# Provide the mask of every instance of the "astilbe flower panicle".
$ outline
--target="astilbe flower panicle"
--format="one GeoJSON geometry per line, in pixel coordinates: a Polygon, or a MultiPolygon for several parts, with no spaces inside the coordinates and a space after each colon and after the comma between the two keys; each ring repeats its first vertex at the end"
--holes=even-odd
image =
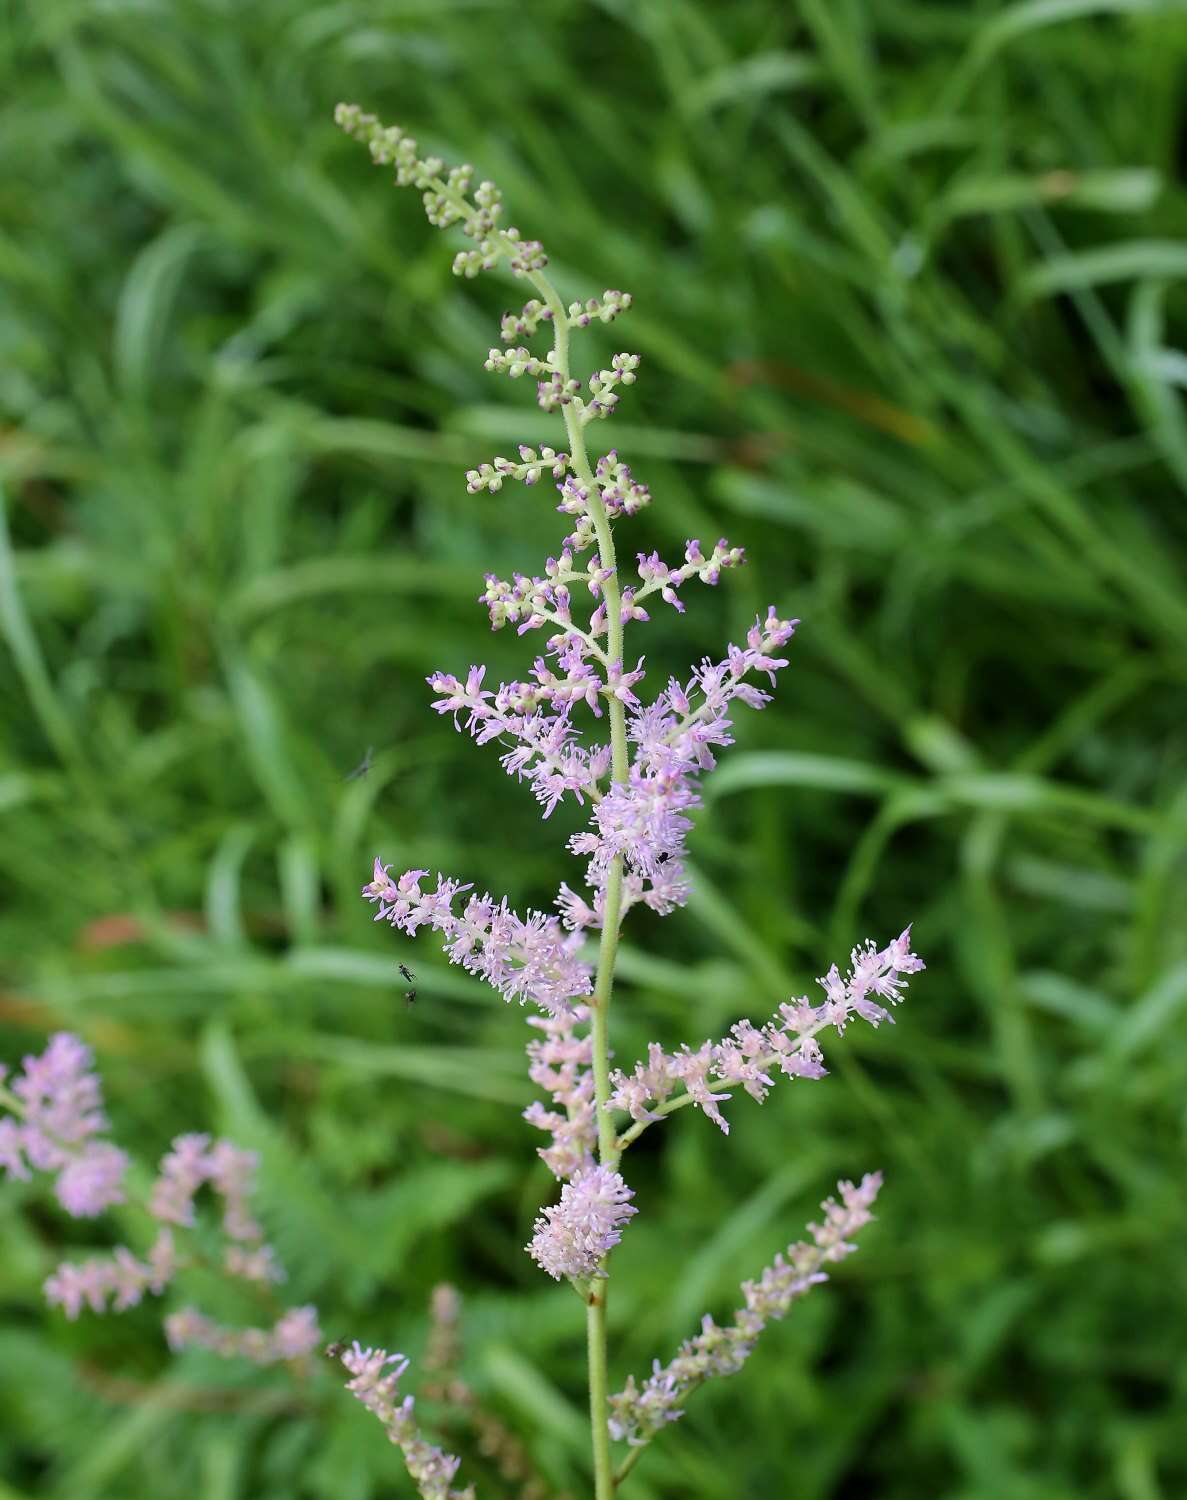
{"type": "Polygon", "coordinates": [[[910,949],[910,928],[881,950],[870,941],[852,951],[850,972],[842,978],[835,964],[819,982],[827,998],[814,1008],[805,997],[781,1005],[773,1018],[760,1028],[745,1019],[734,1024],[728,1037],[693,1050],[686,1045],[672,1054],[651,1043],[646,1061],[638,1063],[630,1075],[619,1069],[612,1072],[610,1104],[643,1124],[659,1120],[668,1112],[662,1107],[675,1095],[699,1108],[727,1135],[730,1127],[717,1106],[739,1085],[761,1104],[773,1084],[774,1075],[818,1079],[827,1074],[816,1034],[832,1026],[840,1035],[855,1014],[875,1027],[894,1018],[873,996],[878,996],[893,1005],[901,1000],[908,976],[925,968],[922,962],[910,949]]]}
{"type": "MultiPolygon", "coordinates": [[[[598,456],[586,448],[592,422],[608,420],[642,371],[641,357],[624,349],[582,371],[572,365],[570,334],[617,318],[631,306],[630,294],[608,289],[601,298],[563,302],[549,277],[543,247],[502,223],[501,195],[487,182],[472,191],[473,170],[423,156],[412,138],[352,106],[339,106],[337,120],[404,184],[420,188],[430,223],[457,226],[475,243],[457,254],[453,270],[466,277],[501,266],[531,286],[533,296],[501,318],[500,343],[484,359],[490,373],[534,384],[537,404],[564,427],[556,443],[480,462],[466,472],[467,490],[499,497],[510,480],[547,494],[568,530],[538,570],[486,575],[480,598],[494,631],[509,627],[539,643],[524,678],[489,685],[485,666],[431,674],[432,707],[479,743],[495,745],[504,771],[528,786],[545,819],[566,801],[585,819],[566,846],[581,863],[581,878],[560,884],[554,915],[517,916],[509,905],[444,875],[427,891],[427,871],[412,869],[393,879],[379,859],[363,892],[383,920],[410,936],[427,926],[441,938],[447,955],[510,999],[531,1000],[540,1010],[528,1048],[531,1079],[544,1094],[523,1115],[549,1138],[538,1153],[561,1184],[559,1201],[541,1211],[526,1250],[548,1275],[573,1282],[588,1304],[595,1482],[598,1500],[609,1500],[615,1488],[605,1416],[605,1266],[636,1206],[618,1167],[622,1154],[651,1122],[692,1103],[728,1131],[719,1106],[739,1086],[761,1102],[778,1075],[819,1078],[825,1073],[817,1034],[856,1015],[877,1026],[922,963],[911,951],[909,929],[885,949],[855,948],[850,974],[824,976],[825,1002],[789,1001],[763,1026],[739,1020],[726,1038],[669,1052],[656,1043],[632,1072],[611,1072],[608,1019],[618,934],[625,916],[639,904],[665,916],[687,900],[686,843],[701,801],[700,780],[734,739],[735,705],[762,710],[799,622],[769,607],[738,642],[665,683],[648,682],[644,656],[625,645],[625,632],[647,624],[657,606],[684,613],[695,581],[710,586],[746,561],[743,549],[723,537],[710,547],[690,537],[681,561],[638,547],[629,569],[620,562],[618,532],[652,502],[650,488],[612,448],[598,456]],[[597,983],[582,949],[597,934],[597,983]],[[633,1121],[619,1133],[615,1109],[633,1121]],[[543,331],[552,347],[532,347],[543,331]]],[[[824,1275],[821,1266],[851,1248],[845,1236],[865,1222],[879,1179],[868,1176],[858,1189],[845,1183],[810,1246],[794,1246],[745,1291],[746,1306],[728,1329],[708,1321],[672,1364],[612,1402],[615,1432],[637,1444],[679,1413],[683,1398],[703,1377],[737,1369],[761,1328],[824,1275]]],[[[405,1447],[388,1355],[358,1350],[354,1356],[357,1387],[405,1447]]]]}
{"type": "MultiPolygon", "coordinates": [[[[686,899],[681,870],[685,837],[692,825],[687,813],[699,805],[698,777],[715,764],[714,750],[732,744],[732,704],[737,701],[757,710],[771,697],[748,679],[756,673],[773,678],[788,662],[777,653],[791,640],[797,620],[781,620],[772,609],[750,629],[745,646],[732,646],[722,661],[705,660],[685,684],[672,681],[645,705],[635,691],[643,676],[641,667],[627,673],[618,662],[605,663],[600,673],[583,639],[574,636],[554,652],[563,675],[551,672],[544,659],[536,659],[533,682],[503,684],[495,691],[484,687],[486,667],[471,666],[464,683],[451,674],[435,673],[428,682],[440,695],[432,705],[483,743],[494,740],[508,747],[501,760],[506,770],[531,782],[547,817],[566,794],[591,803],[590,828],[570,838],[570,851],[587,858],[586,876],[595,896],[586,909],[595,913],[611,861],[619,856],[646,884],[637,896],[663,914],[686,899]],[[581,703],[600,718],[602,699],[624,702],[628,710],[627,736],[636,748],[625,781],[605,783],[611,766],[608,744],[575,745],[574,708],[581,703]]],[[[518,580],[514,586],[489,581],[485,600],[499,619],[542,621],[570,605],[547,580],[518,580]]],[[[690,542],[685,567],[668,575],[671,588],[696,575],[714,583],[721,567],[736,565],[741,553],[722,540],[707,559],[690,542]]],[[[658,589],[658,562],[645,561],[650,580],[658,589]]],[[[596,558],[589,575],[597,579],[596,558]]],[[[374,882],[364,892],[372,900],[374,882]]]]}
{"type": "Polygon", "coordinates": [[[424,1500],[474,1500],[473,1485],[457,1491],[451,1487],[461,1461],[427,1442],[420,1433],[414,1417],[414,1397],[398,1395],[398,1382],[409,1367],[409,1362],[402,1354],[389,1354],[384,1349],[365,1348],[356,1341],[339,1356],[351,1378],[346,1387],[380,1422],[392,1443],[400,1448],[409,1474],[424,1500]]]}
{"type": "Polygon", "coordinates": [[[724,570],[742,564],[744,552],[723,539],[707,551],[690,539],[682,563],[673,566],[654,553],[638,553],[638,584],[606,589],[618,576],[599,554],[607,523],[632,517],[651,499],[614,450],[589,463],[579,434],[586,421],[612,413],[620,390],[638,379],[639,356],[623,351],[589,376],[586,396],[568,364],[567,343],[539,355],[521,342],[544,326],[574,328],[610,321],[630,306],[630,295],[616,290],[564,309],[541,274],[545,261],[516,231],[499,227],[499,195],[489,183],[470,199],[471,168],[447,172],[439,159],[422,157],[414,139],[345,104],[335,114],[340,126],[367,143],[376,163],[395,166],[397,183],[421,188],[430,220],[441,227],[457,223],[480,247],[462,254],[457,265],[467,274],[502,263],[534,284],[538,294],[502,320],[502,338],[508,349],[491,348],[485,363],[492,372],[536,380],[540,405],[564,413],[569,442],[564,449],[521,447],[519,463],[500,456],[467,472],[467,488],[497,493],[509,477],[531,485],[548,473],[573,529],[542,576],[488,577],[482,597],[494,626],[548,632],[532,681],[483,687],[485,668],[471,667],[464,682],[450,672],[431,675],[437,712],[449,713],[481,743],[497,742],[505,770],[530,784],[545,817],[567,796],[590,807],[590,828],[569,841],[572,852],[585,859],[591,895],[584,905],[595,916],[612,866],[620,859],[641,884],[627,889],[627,907],[641,901],[666,914],[686,898],[681,862],[690,812],[699,805],[696,777],[714,764],[711,749],[732,743],[730,707],[735,700],[760,709],[769,697],[744,678],[757,671],[771,676],[787,662],[776,653],[790,638],[796,622],[781,620],[773,609],[721,663],[704,662],[685,687],[674,682],[647,701],[640,696],[643,666],[628,670],[618,647],[624,625],[650,618],[643,602],[653,597],[682,612],[681,586],[695,578],[712,586],[724,570]],[[608,700],[627,707],[635,750],[630,765],[612,768],[611,746],[603,738],[583,743],[579,709],[599,719],[608,700]],[[588,613],[583,621],[577,608],[579,593],[588,594],[588,613]],[[582,568],[577,560],[597,545],[599,549],[582,568]]]}
{"type": "MultiPolygon", "coordinates": [[[[43,1053],[24,1057],[22,1071],[10,1080],[6,1091],[15,1114],[0,1120],[0,1165],[9,1179],[28,1180],[34,1171],[55,1173],[55,1196],[72,1217],[90,1218],[125,1200],[124,1179],[130,1158],[111,1142],[98,1139],[108,1128],[99,1079],[93,1068],[92,1050],[75,1035],[63,1032],[53,1035],[43,1053]]],[[[6,1071],[0,1068],[0,1085],[6,1080],[6,1071]]]]}
{"type": "MultiPolygon", "coordinates": [[[[555,915],[526,912],[452,877],[409,868],[394,878],[378,857],[363,893],[381,920],[411,937],[425,927],[437,935],[448,958],[510,1000],[538,1007],[528,1051],[530,1078],[546,1097],[525,1108],[524,1119],[549,1137],[538,1153],[560,1185],[559,1200],[540,1211],[525,1251],[549,1277],[570,1281],[586,1303],[596,1496],[610,1500],[634,1459],[614,1473],[610,1436],[639,1448],[682,1414],[688,1395],[707,1378],[737,1372],[761,1334],[854,1248],[851,1237],[868,1222],[881,1177],[841,1183],[820,1222],[742,1288],[744,1305],[724,1327],[707,1317],[670,1363],[607,1399],[606,1292],[609,1259],[637,1208],[619,1167],[623,1153],[650,1124],[691,1103],[729,1132],[719,1106],[739,1087],[761,1103],[777,1076],[820,1078],[825,1072],[817,1034],[857,1016],[877,1027],[923,965],[911,949],[909,928],[885,948],[856,947],[846,976],[834,966],[821,980],[824,1002],[789,1001],[761,1026],[741,1019],[723,1039],[670,1051],[655,1042],[632,1071],[611,1071],[608,1014],[620,927],[636,905],[665,916],[687,901],[686,842],[701,800],[700,781],[734,739],[735,705],[762,710],[799,622],[769,607],[738,642],[665,683],[648,682],[645,657],[625,645],[626,629],[647,625],[657,604],[683,615],[695,581],[711,587],[745,560],[744,550],[722,537],[710,548],[689,537],[681,561],[633,548],[634,564],[622,569],[615,533],[651,504],[651,489],[612,448],[591,457],[586,438],[593,422],[609,420],[643,368],[640,355],[624,350],[580,372],[570,362],[570,334],[615,321],[633,302],[623,290],[565,304],[548,276],[544,246],[505,222],[501,193],[466,164],[448,167],[401,129],[344,103],[334,117],[400,185],[418,188],[430,224],[465,235],[452,269],[467,279],[500,266],[533,290],[518,312],[506,312],[486,370],[534,385],[537,404],[564,424],[557,446],[519,446],[517,460],[498,455],[466,471],[467,490],[498,496],[511,481],[548,496],[566,531],[539,572],[487,573],[479,598],[495,631],[509,626],[538,643],[525,678],[487,687],[486,667],[431,674],[432,707],[481,744],[496,745],[505,772],[528,785],[545,819],[568,799],[585,819],[566,847],[581,863],[581,878],[559,886],[555,915]],[[597,980],[584,949],[596,932],[597,980]],[[541,352],[529,344],[543,329],[553,346],[541,352]],[[633,1122],[619,1132],[615,1110],[633,1122]]],[[[119,1312],[170,1289],[188,1266],[207,1262],[193,1243],[198,1195],[208,1188],[219,1204],[220,1272],[270,1299],[285,1274],[252,1209],[257,1156],[202,1132],[175,1138],[146,1199],[155,1237],[141,1257],[126,1247],[58,1267],[45,1283],[46,1299],[73,1320],[85,1309],[119,1312]]],[[[62,1032],[7,1087],[0,1068],[0,1166],[11,1179],[53,1172],[58,1200],[74,1216],[89,1217],[124,1200],[128,1156],[110,1141],[91,1053],[77,1038],[62,1032]]],[[[356,1343],[330,1346],[349,1374],[348,1390],[381,1422],[424,1500],[473,1500],[473,1488],[454,1489],[459,1460],[428,1442],[415,1422],[413,1397],[398,1394],[407,1359],[356,1343]]],[[[186,1305],[164,1318],[168,1344],[267,1364],[304,1362],[322,1340],[315,1307],[281,1308],[271,1327],[229,1327],[186,1305]]]]}
{"type": "Polygon", "coordinates": [[[867,1174],[857,1186],[845,1180],[838,1185],[839,1202],[831,1197],[822,1204],[824,1223],[808,1225],[813,1242],[794,1242],[753,1280],[742,1284],[744,1306],[735,1313],[733,1322],[723,1327],[706,1314],[699,1333],[683,1343],[674,1359],[665,1367],[655,1360],[652,1374],[639,1386],[631,1376],[623,1390],[610,1398],[612,1436],[637,1447],[647,1444],[662,1427],[681,1418],[688,1395],[711,1377],[732,1375],[742,1368],[767,1324],[785,1317],[795,1302],[828,1277],[823,1267],[841,1260],[855,1249],[850,1238],[872,1219],[871,1207],[883,1182],[880,1173],[867,1174]]]}

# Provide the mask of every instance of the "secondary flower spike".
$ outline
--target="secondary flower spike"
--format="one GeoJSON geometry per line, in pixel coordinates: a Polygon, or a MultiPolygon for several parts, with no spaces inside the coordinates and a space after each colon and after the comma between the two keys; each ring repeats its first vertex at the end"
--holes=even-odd
{"type": "Polygon", "coordinates": [[[701,1109],[728,1135],[729,1125],[717,1107],[734,1087],[741,1087],[761,1104],[779,1072],[788,1077],[822,1078],[826,1072],[816,1034],[831,1026],[840,1034],[854,1014],[875,1026],[894,1018],[872,995],[897,1005],[907,985],[906,976],[924,969],[924,964],[910,949],[910,928],[883,949],[869,942],[851,952],[851,970],[843,979],[834,965],[820,981],[827,998],[814,1008],[806,997],[781,1005],[773,1018],[759,1028],[747,1019],[734,1024],[729,1036],[718,1042],[707,1041],[695,1051],[686,1046],[671,1054],[652,1043],[646,1062],[637,1063],[632,1075],[616,1069],[611,1076],[610,1106],[626,1111],[637,1122],[644,1124],[664,1118],[664,1104],[676,1094],[701,1109]]]}
{"type": "Polygon", "coordinates": [[[873,1219],[870,1210],[882,1184],[881,1173],[866,1174],[859,1185],[842,1181],[838,1186],[839,1202],[831,1197],[822,1204],[824,1223],[808,1225],[813,1243],[794,1242],[757,1279],[742,1285],[745,1306],[736,1312],[734,1322],[721,1328],[706,1314],[700,1333],[685,1342],[667,1367],[654,1362],[652,1375],[639,1387],[631,1376],[622,1392],[610,1397],[612,1434],[636,1447],[646,1444],[664,1425],[683,1417],[683,1405],[694,1389],[712,1377],[737,1374],[749,1356],[759,1335],[769,1322],[783,1318],[798,1299],[827,1278],[824,1266],[842,1259],[856,1249],[849,1238],[873,1219]]]}
{"type": "Polygon", "coordinates": [[[425,925],[445,936],[444,950],[451,961],[486,980],[508,1000],[531,1000],[548,1013],[569,1011],[573,999],[591,992],[590,970],[576,955],[580,940],[565,932],[559,920],[533,911],[522,919],[503,901],[496,903],[490,895],[469,895],[460,913],[454,912],[454,902],[472,887],[439,876],[435,892],[422,892],[419,885],[429,872],[411,869],[394,881],[376,858],[372,879],[362,890],[366,899],[379,904],[376,917],[411,935],[425,925]]]}
{"type": "Polygon", "coordinates": [[[428,1443],[421,1435],[414,1418],[414,1397],[398,1395],[398,1382],[410,1365],[402,1354],[390,1354],[382,1349],[364,1348],[357,1341],[340,1355],[342,1364],[352,1377],[346,1387],[382,1424],[391,1442],[400,1448],[409,1474],[424,1500],[474,1500],[473,1486],[457,1491],[450,1487],[460,1465],[459,1459],[428,1443]]]}
{"type": "MultiPolygon", "coordinates": [[[[196,1227],[195,1197],[205,1184],[210,1184],[221,1203],[221,1227],[224,1240],[221,1269],[229,1277],[261,1284],[282,1282],[286,1275],[249,1206],[258,1159],[255,1154],[203,1133],[189,1133],[175,1138],[148,1193],[147,1212],[162,1226],[143,1261],[122,1245],[109,1255],[60,1264],[43,1285],[48,1304],[59,1306],[72,1321],[85,1305],[95,1312],[122,1311],[139,1303],[147,1292],[160,1296],[192,1258],[179,1246],[176,1232],[196,1227]]],[[[298,1357],[284,1351],[295,1346],[297,1323],[281,1321],[273,1331],[221,1329],[190,1309],[180,1323],[166,1319],[166,1333],[173,1348],[192,1341],[225,1354],[246,1354],[260,1362],[298,1357]]]]}

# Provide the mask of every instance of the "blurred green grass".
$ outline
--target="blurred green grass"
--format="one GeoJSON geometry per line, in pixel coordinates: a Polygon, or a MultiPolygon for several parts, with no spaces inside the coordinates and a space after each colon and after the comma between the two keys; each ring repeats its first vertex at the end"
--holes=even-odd
{"type": "MultiPolygon", "coordinates": [[[[150,1159],[183,1127],[226,1130],[265,1155],[264,1210],[299,1299],[317,1299],[328,1331],[420,1351],[430,1286],[449,1277],[466,1295],[467,1379],[530,1445],[555,1488],[584,1486],[580,1328],[568,1292],[543,1285],[520,1249],[549,1184],[524,1123],[523,1024],[456,971],[371,926],[356,893],[375,851],[546,904],[564,867],[563,818],[544,826],[494,761],[427,712],[423,674],[483,659],[509,674],[523,643],[484,635],[479,574],[529,566],[557,536],[554,514],[532,494],[468,497],[459,470],[552,426],[480,367],[513,287],[453,281],[443,241],[328,122],[334,101],[354,98],[500,181],[522,228],[544,238],[567,296],[625,286],[637,307],[601,344],[641,351],[646,369],[608,434],[658,496],[633,531],[641,550],[726,531],[753,563],[646,641],[660,674],[716,649],[771,600],[804,620],[775,706],[745,722],[698,822],[698,893],[689,911],[630,933],[618,1014],[620,1058],[765,1013],[863,935],[889,936],[911,918],[928,965],[894,1029],[834,1043],[832,1080],[738,1109],[728,1143],[699,1118],[649,1133],[632,1170],[640,1201],[616,1282],[614,1376],[644,1370],[787,1242],[837,1175],[886,1168],[881,1222],[834,1283],[768,1336],[743,1377],[706,1392],[636,1472],[638,1496],[1161,1500],[1187,1489],[1187,1398],[1181,1360],[1187,976],[1184,316],[1187,204],[1180,179],[1185,8],[1136,0],[1031,0],[1010,4],[376,0],[372,3],[10,0],[0,6],[0,466],[7,528],[0,546],[0,1015],[8,1058],[68,1025],[98,1047],[120,1135],[150,1159]],[[396,958],[417,968],[421,1001],[405,1010],[396,958]],[[375,770],[343,782],[371,744],[375,770]]],[[[67,1326],[42,1310],[38,1282],[64,1250],[98,1241],[12,1187],[0,1195],[0,1496],[360,1499],[408,1490],[383,1439],[324,1381],[294,1397],[278,1378],[163,1355],[154,1310],[67,1326]]],[[[515,1494],[454,1430],[483,1495],[515,1494]]]]}

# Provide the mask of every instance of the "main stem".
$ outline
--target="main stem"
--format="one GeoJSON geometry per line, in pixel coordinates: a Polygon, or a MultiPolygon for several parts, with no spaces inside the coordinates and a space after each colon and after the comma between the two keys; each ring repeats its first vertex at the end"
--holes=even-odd
{"type": "MultiPolygon", "coordinates": [[[[611,1115],[606,1106],[609,1094],[609,1061],[608,1012],[612,991],[621,903],[622,857],[613,859],[607,875],[603,923],[592,1009],[591,1033],[600,1162],[605,1166],[616,1167],[619,1153],[611,1115]]],[[[587,1338],[591,1426],[595,1481],[595,1500],[609,1500],[616,1494],[608,1424],[608,1379],[606,1309],[609,1281],[607,1276],[593,1278],[587,1297],[587,1338]]]]}
{"type": "MultiPolygon", "coordinates": [[[[600,1164],[615,1168],[619,1155],[617,1137],[607,1103],[609,1096],[609,1009],[612,996],[622,901],[622,858],[616,855],[607,871],[598,962],[591,1008],[591,1035],[600,1164]]],[[[608,1424],[608,1377],[606,1323],[608,1277],[594,1277],[587,1295],[587,1347],[595,1500],[613,1500],[616,1488],[608,1424]]],[[[609,519],[589,463],[580,415],[573,405],[563,407],[572,471],[589,495],[588,508],[598,541],[600,565],[610,573],[602,585],[607,622],[607,656],[611,663],[623,661],[623,626],[615,547],[609,519]]],[[[556,365],[564,381],[570,379],[567,311],[549,277],[533,272],[530,279],[553,314],[556,365]]],[[[609,700],[612,782],[625,783],[628,773],[625,705],[616,697],[609,700]]]]}

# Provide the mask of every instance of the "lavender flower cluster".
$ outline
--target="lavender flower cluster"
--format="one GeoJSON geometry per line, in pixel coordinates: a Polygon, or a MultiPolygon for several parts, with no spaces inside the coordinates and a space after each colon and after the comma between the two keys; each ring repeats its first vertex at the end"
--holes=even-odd
{"type": "Polygon", "coordinates": [[[559,1203],[542,1211],[527,1250],[540,1267],[557,1281],[563,1277],[577,1280],[606,1275],[601,1265],[608,1252],[621,1241],[621,1226],[638,1211],[628,1202],[634,1195],[618,1172],[604,1165],[583,1164],[563,1187],[559,1203]]]}
{"type": "MultiPolygon", "coordinates": [[[[29,1180],[34,1170],[55,1174],[54,1192],[64,1209],[74,1217],[95,1217],[109,1207],[125,1201],[123,1182],[130,1159],[112,1143],[99,1138],[108,1128],[90,1049],[70,1033],[57,1033],[40,1056],[25,1056],[22,1072],[10,1081],[9,1088],[17,1116],[0,1119],[0,1164],[8,1179],[29,1180]]],[[[6,1084],[6,1070],[0,1067],[0,1085],[6,1084]]]]}
{"type": "MultiPolygon", "coordinates": [[[[488,604],[495,628],[509,620],[521,620],[520,633],[551,621],[560,627],[533,666],[531,680],[502,683],[496,691],[483,686],[487,668],[472,665],[464,682],[452,674],[436,673],[428,680],[438,696],[432,707],[450,715],[480,743],[498,742],[504,769],[530,785],[547,818],[566,795],[591,804],[590,828],[569,840],[570,851],[587,858],[586,881],[595,895],[589,903],[568,898],[561,905],[568,926],[597,928],[610,862],[621,855],[631,878],[627,906],[641,900],[664,915],[687,899],[682,865],[690,810],[699,805],[698,779],[715,765],[714,750],[731,745],[733,703],[761,709],[771,697],[748,679],[757,673],[770,678],[788,662],[777,653],[791,640],[797,621],[780,619],[773,608],[750,629],[744,645],[731,645],[724,660],[702,662],[682,684],[673,679],[646,704],[635,691],[645,676],[641,662],[628,672],[619,658],[608,659],[595,638],[605,634],[604,604],[595,606],[584,629],[573,622],[569,582],[589,576],[591,595],[600,591],[600,560],[592,558],[589,575],[573,573],[567,552],[558,564],[549,558],[545,580],[517,577],[510,585],[490,576],[481,601],[488,604]],[[580,705],[601,719],[603,699],[625,704],[626,737],[634,747],[624,777],[611,777],[611,747],[599,741],[581,745],[573,711],[580,705]]],[[[683,610],[675,590],[690,576],[714,583],[722,567],[739,564],[742,551],[721,541],[706,560],[692,541],[685,550],[697,562],[671,570],[653,554],[639,557],[643,588],[621,591],[621,621],[648,619],[639,601],[657,592],[683,610]]]]}
{"type": "MultiPolygon", "coordinates": [[[[126,1311],[149,1294],[162,1295],[187,1266],[210,1263],[195,1249],[179,1245],[178,1238],[197,1225],[196,1199],[207,1186],[219,1201],[223,1256],[214,1269],[265,1288],[284,1280],[284,1272],[251,1207],[258,1161],[256,1154],[202,1132],[179,1135],[163,1158],[143,1205],[157,1232],[143,1259],[121,1244],[108,1254],[60,1264],[44,1283],[45,1299],[73,1321],[85,1307],[97,1313],[126,1311]]],[[[33,1169],[56,1174],[55,1191],[64,1208],[74,1217],[93,1217],[107,1207],[127,1201],[122,1183],[130,1162],[126,1154],[97,1137],[109,1127],[90,1048],[71,1033],[57,1033],[40,1055],[28,1055],[15,1079],[0,1067],[0,1104],[11,1112],[0,1121],[0,1163],[9,1179],[30,1180],[33,1169]],[[117,1157],[118,1172],[107,1167],[117,1157]]],[[[357,1343],[341,1357],[352,1378],[348,1387],[381,1421],[402,1450],[408,1470],[425,1500],[473,1500],[473,1489],[449,1488],[459,1463],[422,1439],[412,1417],[412,1397],[396,1402],[395,1385],[408,1363],[401,1357],[361,1348],[357,1343]]],[[[282,1310],[270,1327],[227,1327],[188,1305],[164,1317],[165,1339],[175,1353],[193,1347],[263,1365],[304,1362],[324,1341],[315,1307],[307,1305],[282,1310]]]]}
{"type": "Polygon", "coordinates": [[[285,1311],[270,1328],[244,1327],[230,1328],[212,1321],[195,1308],[187,1307],[166,1317],[164,1321],[165,1334],[171,1349],[202,1348],[229,1359],[242,1358],[262,1366],[302,1360],[313,1353],[323,1341],[316,1310],[311,1304],[285,1311]]]}
{"type": "Polygon", "coordinates": [[[593,1073],[593,1042],[588,1030],[590,1014],[587,1006],[578,1006],[565,1016],[528,1016],[528,1024],[544,1034],[527,1045],[530,1081],[551,1096],[554,1108],[549,1110],[537,1099],[523,1112],[526,1121],[551,1135],[551,1145],[539,1149],[539,1155],[557,1179],[566,1180],[592,1160],[598,1141],[595,1089],[593,1073]]]}
{"type": "Polygon", "coordinates": [[[502,900],[496,903],[489,894],[468,896],[460,913],[454,912],[454,901],[472,887],[439,875],[434,891],[422,893],[419,883],[429,875],[425,870],[408,870],[394,882],[376,858],[372,880],[363,888],[366,899],[378,903],[377,917],[412,936],[423,925],[445,936],[444,950],[451,962],[484,979],[507,999],[532,1000],[548,1012],[559,1013],[570,1009],[574,997],[591,992],[590,968],[578,956],[580,942],[564,932],[557,918],[532,911],[522,919],[502,900]]]}
{"type": "MultiPolygon", "coordinates": [[[[543,276],[543,254],[525,259],[519,234],[499,229],[498,193],[489,183],[472,200],[466,196],[474,172],[468,166],[446,173],[440,160],[420,157],[410,137],[351,106],[339,106],[336,117],[343,129],[367,143],[377,164],[396,164],[396,182],[420,187],[431,223],[459,223],[480,247],[454,269],[490,269],[502,260],[544,294],[502,322],[505,342],[531,334],[545,321],[565,335],[545,357],[521,345],[489,351],[487,369],[514,378],[535,377],[542,406],[565,412],[567,449],[520,447],[518,462],[499,457],[466,473],[468,489],[496,492],[510,479],[532,486],[548,473],[558,494],[557,510],[574,524],[541,576],[488,577],[481,597],[495,629],[514,623],[519,632],[548,631],[529,679],[485,687],[486,667],[471,666],[464,680],[444,671],[430,677],[436,708],[483,743],[496,742],[507,773],[529,783],[546,818],[566,795],[591,808],[589,829],[570,840],[570,850],[585,860],[589,899],[564,891],[558,901],[565,924],[573,930],[600,927],[611,866],[620,860],[625,872],[624,910],[641,901],[663,914],[684,903],[687,893],[682,862],[699,776],[714,765],[714,750],[730,744],[734,702],[761,709],[770,697],[749,679],[773,676],[788,663],[780,654],[797,625],[772,609],[719,661],[705,660],[683,683],[672,680],[646,703],[637,692],[645,676],[642,660],[629,669],[621,651],[624,626],[650,619],[643,602],[655,597],[682,612],[681,587],[694,578],[709,585],[745,560],[742,549],[721,538],[707,553],[698,540],[687,541],[682,562],[670,565],[655,552],[637,554],[637,583],[620,583],[610,523],[636,515],[651,496],[613,449],[593,461],[586,457],[582,428],[614,410],[617,386],[635,383],[640,357],[622,352],[589,378],[587,398],[567,367],[567,330],[614,318],[631,304],[629,296],[616,290],[566,311],[543,276]],[[608,704],[621,711],[620,744],[583,740],[576,714],[581,708],[600,721],[608,704]]],[[[496,986],[509,998],[531,998],[554,1012],[566,998],[551,981],[536,992],[498,945],[503,933],[477,939],[479,951],[457,945],[453,918],[418,899],[413,910],[401,904],[402,893],[380,864],[365,896],[379,903],[379,916],[410,932],[427,921],[449,936],[451,960],[494,970],[496,986]]],[[[484,896],[473,917],[511,915],[484,896]]],[[[442,903],[466,887],[444,879],[442,903]]],[[[554,939],[541,917],[532,943],[554,939]]],[[[580,980],[570,995],[589,993],[580,980]]],[[[507,940],[520,936],[511,922],[507,940]]]]}

